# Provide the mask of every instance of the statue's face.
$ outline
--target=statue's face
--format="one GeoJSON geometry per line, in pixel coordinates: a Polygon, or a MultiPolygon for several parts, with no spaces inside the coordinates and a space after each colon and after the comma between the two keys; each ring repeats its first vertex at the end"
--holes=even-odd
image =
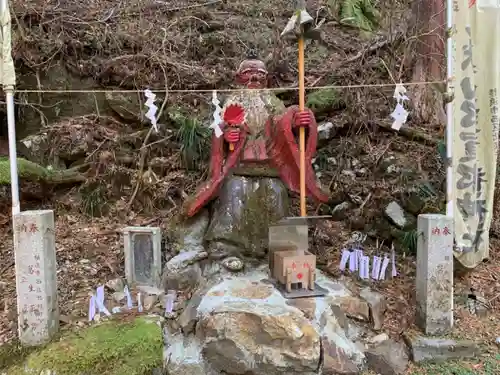
{"type": "Polygon", "coordinates": [[[262,63],[248,63],[239,69],[236,76],[236,79],[239,84],[247,87],[253,89],[265,88],[267,85],[267,79],[268,73],[266,69],[264,68],[262,63]]]}

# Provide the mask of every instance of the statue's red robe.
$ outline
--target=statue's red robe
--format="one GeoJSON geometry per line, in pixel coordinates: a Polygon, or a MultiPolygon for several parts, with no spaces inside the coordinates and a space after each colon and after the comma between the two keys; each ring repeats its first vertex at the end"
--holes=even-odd
{"type": "MultiPolygon", "coordinates": [[[[266,141],[266,146],[268,158],[267,162],[278,171],[281,178],[290,190],[296,193],[300,193],[300,152],[293,129],[294,117],[298,111],[298,107],[294,106],[288,108],[282,116],[276,116],[268,120],[265,127],[266,141]]],[[[187,203],[185,212],[188,217],[194,216],[200,209],[217,196],[221,185],[226,177],[241,159],[246,145],[249,130],[243,126],[240,133],[240,139],[226,159],[224,164],[224,145],[225,141],[223,137],[212,136],[210,175],[209,179],[199,187],[194,198],[187,203]]],[[[318,134],[316,121],[311,113],[312,122],[307,129],[307,136],[305,157],[306,175],[306,185],[307,195],[320,202],[327,202],[329,198],[328,194],[322,191],[318,185],[312,165],[312,161],[316,152],[318,134]]]]}

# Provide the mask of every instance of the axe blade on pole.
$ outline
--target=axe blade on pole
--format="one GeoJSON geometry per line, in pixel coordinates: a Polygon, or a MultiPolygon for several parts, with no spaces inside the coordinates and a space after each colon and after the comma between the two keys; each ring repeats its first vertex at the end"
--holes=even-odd
{"type": "Polygon", "coordinates": [[[297,1],[296,9],[294,14],[289,20],[287,24],[281,34],[281,38],[282,37],[290,38],[295,40],[301,37],[305,39],[313,39],[317,40],[321,38],[319,28],[314,25],[314,18],[311,16],[309,14],[305,8],[305,2],[301,0],[297,1]]]}

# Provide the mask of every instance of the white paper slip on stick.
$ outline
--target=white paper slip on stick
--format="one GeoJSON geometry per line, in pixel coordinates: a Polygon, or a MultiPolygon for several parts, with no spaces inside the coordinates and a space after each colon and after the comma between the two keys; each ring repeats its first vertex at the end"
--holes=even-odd
{"type": "Polygon", "coordinates": [[[350,253],[349,260],[349,271],[351,272],[355,272],[357,269],[357,263],[356,254],[353,250],[352,252],[348,252],[350,253]]]}
{"type": "Polygon", "coordinates": [[[377,256],[373,256],[373,262],[372,267],[371,278],[375,280],[379,280],[379,278],[381,267],[381,258],[377,256]]]}
{"type": "Polygon", "coordinates": [[[133,305],[132,299],[128,286],[125,286],[124,291],[124,292],[126,296],[127,303],[127,307],[128,309],[132,309],[133,305]]]}
{"type": "Polygon", "coordinates": [[[96,303],[95,299],[96,299],[94,295],[92,295],[91,297],[90,295],[89,305],[88,318],[89,322],[94,320],[96,313],[96,303]]]}
{"type": "Polygon", "coordinates": [[[349,260],[351,254],[347,249],[343,249],[342,251],[342,255],[339,266],[340,270],[344,271],[347,265],[347,263],[349,260]]]}
{"type": "Polygon", "coordinates": [[[393,246],[391,253],[392,273],[391,271],[392,277],[396,277],[398,275],[396,267],[396,259],[394,247],[393,246]]]}
{"type": "Polygon", "coordinates": [[[385,280],[387,269],[390,261],[389,257],[385,256],[384,257],[379,276],[379,280],[385,280]]]}

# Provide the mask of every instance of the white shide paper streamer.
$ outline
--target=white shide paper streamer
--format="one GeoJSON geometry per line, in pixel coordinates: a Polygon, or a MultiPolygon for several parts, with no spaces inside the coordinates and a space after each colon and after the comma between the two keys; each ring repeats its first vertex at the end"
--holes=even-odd
{"type": "Polygon", "coordinates": [[[145,103],[145,105],[148,109],[148,110],[144,116],[150,120],[152,125],[156,132],[158,132],[156,113],[158,108],[154,103],[156,96],[153,92],[148,89],[147,89],[143,92],[147,99],[145,103]]]}
{"type": "Polygon", "coordinates": [[[396,106],[394,110],[390,115],[393,119],[392,129],[399,130],[406,122],[409,114],[404,107],[404,101],[410,100],[406,95],[407,89],[401,84],[397,84],[394,92],[393,96],[396,100],[396,106]]]}
{"type": "Polygon", "coordinates": [[[212,104],[214,105],[213,120],[213,121],[209,127],[213,130],[216,137],[219,138],[221,137],[223,133],[220,127],[220,125],[222,121],[221,115],[222,109],[220,106],[220,102],[218,98],[217,93],[218,92],[214,91],[212,93],[212,104]]]}

